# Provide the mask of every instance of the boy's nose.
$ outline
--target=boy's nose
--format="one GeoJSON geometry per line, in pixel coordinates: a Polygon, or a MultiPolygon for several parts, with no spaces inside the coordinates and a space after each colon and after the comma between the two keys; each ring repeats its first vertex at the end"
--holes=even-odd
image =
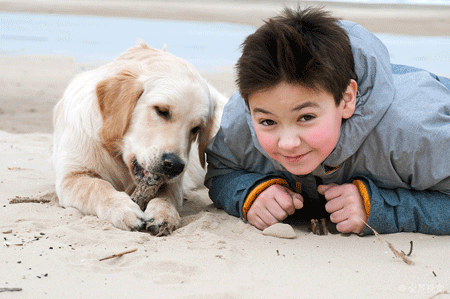
{"type": "Polygon", "coordinates": [[[279,148],[281,148],[285,150],[291,150],[300,146],[301,144],[301,139],[296,132],[291,130],[287,130],[287,131],[283,133],[280,137],[278,144],[279,148]]]}

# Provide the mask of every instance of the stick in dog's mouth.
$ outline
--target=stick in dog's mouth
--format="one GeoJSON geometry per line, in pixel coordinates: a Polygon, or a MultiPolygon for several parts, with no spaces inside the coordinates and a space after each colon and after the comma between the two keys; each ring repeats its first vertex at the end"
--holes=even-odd
{"type": "Polygon", "coordinates": [[[133,159],[132,164],[132,171],[135,176],[136,180],[136,187],[132,195],[131,194],[131,199],[138,204],[142,211],[145,211],[147,205],[149,201],[155,197],[158,191],[164,182],[163,178],[158,174],[153,173],[146,170],[141,166],[139,164],[136,159],[133,159]]]}

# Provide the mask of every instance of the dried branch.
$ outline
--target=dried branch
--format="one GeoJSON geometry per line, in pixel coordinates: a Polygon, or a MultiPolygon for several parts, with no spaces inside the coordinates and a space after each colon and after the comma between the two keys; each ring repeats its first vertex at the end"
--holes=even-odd
{"type": "MultiPolygon", "coordinates": [[[[413,241],[410,241],[410,250],[406,256],[410,256],[412,254],[413,246],[413,241]]],[[[402,250],[401,252],[404,254],[405,254],[402,250]]]]}
{"type": "Polygon", "coordinates": [[[56,203],[58,201],[57,196],[55,191],[50,191],[40,196],[34,197],[26,197],[14,196],[16,197],[9,200],[9,204],[30,203],[49,203],[54,202],[56,203]]]}
{"type": "Polygon", "coordinates": [[[15,197],[17,198],[10,199],[9,204],[29,203],[49,203],[52,201],[49,199],[38,198],[20,197],[15,197]]]}
{"type": "Polygon", "coordinates": [[[0,292],[13,292],[22,291],[22,288],[0,288],[0,292]]]}
{"type": "MultiPolygon", "coordinates": [[[[406,264],[410,265],[414,265],[414,262],[407,257],[403,252],[398,252],[400,251],[396,250],[392,244],[381,237],[379,233],[374,230],[367,222],[361,219],[360,220],[364,222],[366,226],[372,230],[379,241],[384,242],[388,245],[389,249],[393,252],[395,256],[401,258],[406,264]]],[[[411,246],[410,253],[408,254],[409,256],[412,252],[412,241],[410,242],[411,246]]]]}
{"type": "Polygon", "coordinates": [[[445,294],[449,294],[449,292],[447,291],[442,291],[440,292],[439,292],[435,294],[431,297],[428,299],[433,299],[440,295],[445,294]]]}
{"type": "Polygon", "coordinates": [[[99,261],[101,261],[113,258],[122,256],[126,254],[128,254],[134,252],[138,250],[139,249],[136,248],[126,251],[116,254],[114,254],[110,256],[100,259],[99,261]]]}

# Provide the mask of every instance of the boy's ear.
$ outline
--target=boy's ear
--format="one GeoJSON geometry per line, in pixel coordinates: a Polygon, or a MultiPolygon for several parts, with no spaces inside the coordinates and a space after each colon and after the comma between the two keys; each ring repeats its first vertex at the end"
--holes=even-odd
{"type": "Polygon", "coordinates": [[[357,83],[355,80],[351,79],[351,80],[345,92],[344,92],[342,100],[343,100],[343,109],[342,118],[346,119],[350,118],[353,114],[355,110],[356,104],[357,87],[357,83]]]}

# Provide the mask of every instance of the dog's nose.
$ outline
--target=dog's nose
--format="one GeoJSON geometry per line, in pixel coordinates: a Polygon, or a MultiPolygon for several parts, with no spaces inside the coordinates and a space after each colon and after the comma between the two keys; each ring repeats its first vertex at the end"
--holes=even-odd
{"type": "Polygon", "coordinates": [[[177,155],[169,153],[168,155],[167,153],[162,155],[161,166],[161,173],[169,177],[173,177],[177,176],[183,172],[185,165],[184,163],[177,155]]]}

